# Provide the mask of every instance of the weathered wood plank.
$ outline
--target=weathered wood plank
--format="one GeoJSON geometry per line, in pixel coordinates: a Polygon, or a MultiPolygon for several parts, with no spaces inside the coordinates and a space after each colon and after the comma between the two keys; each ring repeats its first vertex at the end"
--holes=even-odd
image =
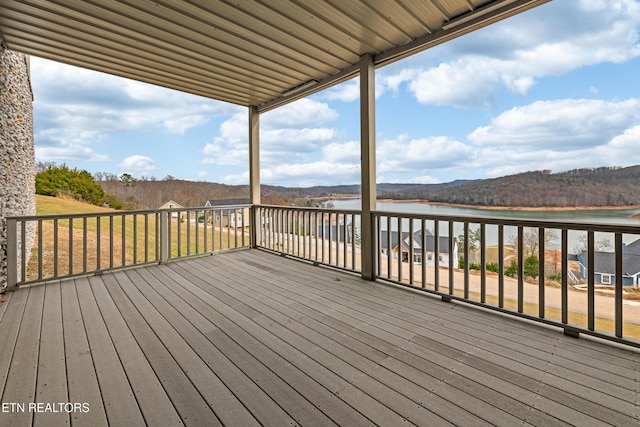
{"type": "Polygon", "coordinates": [[[148,360],[162,384],[185,425],[199,426],[204,425],[222,425],[211,410],[208,403],[198,392],[178,363],[174,359],[135,306],[126,295],[113,275],[104,275],[103,279],[112,298],[148,360]]]}
{"type": "MultiPolygon", "coordinates": [[[[110,425],[127,425],[131,426],[144,425],[144,420],[128,380],[96,302],[90,286],[77,286],[76,289],[91,353],[95,368],[108,421],[110,425]]],[[[98,283],[103,280],[98,276],[89,278],[89,283],[94,282],[98,283]]]]}
{"type": "MultiPolygon", "coordinates": [[[[405,395],[417,399],[416,402],[426,406],[457,424],[478,425],[482,423],[482,419],[467,412],[464,408],[470,406],[475,410],[474,414],[479,414],[494,423],[512,424],[518,421],[508,413],[501,411],[496,411],[495,407],[478,399],[472,394],[468,394],[457,389],[444,388],[441,380],[436,378],[429,382],[424,382],[416,384],[410,380],[416,376],[407,375],[402,368],[390,373],[386,368],[380,371],[378,363],[382,360],[388,361],[390,351],[398,348],[398,344],[392,345],[377,339],[374,334],[359,341],[348,335],[353,332],[352,322],[338,325],[328,315],[324,320],[336,328],[333,332],[327,331],[329,336],[337,336],[340,342],[337,346],[321,338],[321,334],[315,336],[322,341],[315,344],[324,349],[336,349],[337,354],[359,368],[364,370],[368,376],[373,376],[380,382],[392,385],[395,389],[404,391],[405,395]],[[372,342],[372,348],[379,348],[386,349],[386,353],[382,353],[382,357],[376,356],[369,362],[353,355],[348,356],[342,346],[352,349],[372,342]],[[456,406],[460,402],[464,402],[464,406],[456,406]],[[422,398],[429,395],[429,399],[422,398]],[[430,390],[424,389],[429,386],[430,390]]],[[[267,301],[267,294],[263,292],[264,277],[260,285],[252,286],[255,282],[245,281],[245,285],[251,287],[247,294],[247,298],[252,294],[256,294],[260,301],[267,301]]],[[[270,310],[270,317],[275,318],[280,317],[279,312],[285,313],[293,310],[283,306],[279,306],[274,310],[270,310]]],[[[315,335],[313,330],[301,330],[300,335],[308,338],[315,335]]],[[[306,306],[300,313],[305,313],[300,317],[307,320],[311,308],[306,306]]],[[[282,323],[294,328],[299,328],[293,322],[282,319],[282,323]]],[[[389,393],[382,392],[380,397],[383,401],[389,393]]],[[[318,298],[314,298],[309,304],[314,304],[318,303],[318,298]]],[[[369,392],[376,387],[369,386],[364,388],[369,392]]],[[[322,326],[322,322],[315,322],[316,327],[322,326]]],[[[370,354],[365,350],[364,355],[370,354]]],[[[291,338],[286,342],[292,342],[291,338]]]]}
{"type": "MultiPolygon", "coordinates": [[[[5,301],[5,312],[6,314],[0,322],[0,390],[5,391],[5,386],[12,359],[14,354],[15,344],[18,336],[29,291],[28,289],[19,289],[21,290],[12,292],[11,305],[9,306],[7,301],[5,301]]],[[[8,402],[2,395],[0,402],[8,402]]]]}
{"type": "Polygon", "coordinates": [[[173,406],[165,391],[121,315],[103,284],[93,282],[92,289],[115,348],[126,373],[143,415],[145,422],[150,425],[157,425],[170,426],[183,425],[179,415],[173,406]]]}
{"type": "MultiPolygon", "coordinates": [[[[48,404],[67,403],[83,403],[68,401],[68,396],[62,322],[61,287],[60,282],[53,282],[45,286],[45,292],[39,354],[38,371],[36,389],[36,402],[48,404]]],[[[35,412],[34,417],[34,426],[56,426],[69,425],[69,412],[65,410],[54,412],[35,412]]]]}
{"type": "MultiPolygon", "coordinates": [[[[352,323],[356,322],[360,319],[365,320],[367,328],[371,328],[376,323],[369,320],[374,320],[379,315],[374,312],[368,312],[361,307],[358,307],[357,313],[351,313],[351,319],[344,319],[348,323],[352,323]],[[363,315],[365,319],[362,319],[363,315]]],[[[547,405],[556,410],[555,414],[560,415],[563,413],[571,413],[571,410],[563,410],[562,405],[559,405],[551,401],[547,401],[547,405]]],[[[335,309],[339,312],[342,311],[347,315],[349,315],[349,310],[338,306],[339,302],[340,301],[332,300],[331,303],[326,305],[327,308],[335,309]]],[[[313,301],[313,307],[317,308],[322,307],[323,303],[320,298],[315,298],[313,301]]],[[[495,390],[500,391],[505,384],[495,384],[495,390]]],[[[443,368],[449,359],[454,356],[448,354],[448,358],[443,359],[443,368]]],[[[401,336],[392,338],[398,340],[398,346],[402,345],[401,336]]],[[[473,378],[474,373],[472,369],[469,373],[469,378],[473,378]]],[[[375,329],[372,329],[370,333],[376,335],[375,329]]],[[[516,372],[512,372],[512,375],[517,376],[520,374],[516,372]]],[[[575,417],[580,417],[580,413],[575,413],[575,417]]],[[[391,318],[385,317],[386,320],[391,321],[393,320],[391,318]]],[[[378,334],[386,332],[383,330],[377,332],[378,334]]],[[[569,395],[567,400],[572,400],[571,395],[569,395]]],[[[507,379],[506,384],[512,384],[507,379]]],[[[322,295],[326,298],[326,293],[322,295]]],[[[514,389],[514,393],[518,391],[514,389]]],[[[335,311],[333,315],[335,318],[335,311]]]]}
{"type": "MultiPolygon", "coordinates": [[[[232,286],[234,277],[218,274],[218,278],[226,280],[226,286],[217,286],[218,292],[226,292],[243,295],[245,300],[253,300],[252,306],[264,315],[253,320],[275,334],[288,344],[296,347],[302,354],[310,357],[349,381],[352,387],[360,381],[360,388],[387,406],[394,406],[405,416],[417,424],[437,425],[446,422],[444,417],[437,415],[446,413],[454,423],[481,425],[483,421],[462,408],[436,396],[426,402],[423,398],[429,392],[411,381],[385,369],[380,369],[380,362],[389,355],[366,348],[363,355],[354,350],[355,341],[334,333],[328,337],[299,321],[304,315],[289,308],[267,292],[263,276],[260,285],[248,280],[242,288],[232,286]]],[[[305,369],[306,372],[314,372],[314,369],[305,369]]],[[[214,286],[222,282],[216,281],[214,286]]],[[[366,408],[358,408],[364,412],[366,408]]]]}
{"type": "MultiPolygon", "coordinates": [[[[242,328],[237,322],[244,323],[247,318],[243,315],[218,301],[215,296],[206,291],[211,289],[200,279],[186,271],[177,270],[181,273],[167,272],[177,277],[189,277],[181,284],[196,298],[190,301],[202,314],[211,319],[223,333],[216,332],[217,339],[229,346],[227,352],[236,347],[233,359],[240,368],[262,386],[272,390],[272,396],[298,423],[315,425],[332,424],[331,419],[318,408],[319,403],[330,397],[325,389],[315,382],[307,379],[288,359],[284,358],[263,342],[267,338],[260,338],[265,331],[256,332],[257,336],[242,328]]],[[[285,344],[270,336],[277,341],[277,345],[285,344]]],[[[178,265],[171,265],[171,271],[178,265]]]]}
{"type": "Polygon", "coordinates": [[[85,278],[63,281],[61,287],[62,321],[67,371],[67,383],[69,402],[78,403],[88,403],[89,411],[74,412],[71,416],[73,426],[99,427],[108,425],[107,418],[88,340],[77,295],[76,287],[88,287],[90,282],[85,278]]]}
{"type": "Polygon", "coordinates": [[[140,272],[142,275],[151,274],[156,280],[153,287],[137,281],[133,281],[144,294],[155,292],[161,295],[174,308],[175,312],[165,307],[162,311],[175,328],[180,332],[183,337],[189,337],[188,341],[192,347],[198,354],[221,379],[255,417],[265,425],[279,426],[292,424],[293,420],[282,408],[275,403],[267,393],[263,390],[248,376],[235,365],[233,360],[218,347],[219,343],[215,339],[211,339],[213,332],[219,328],[206,318],[181,298],[181,288],[171,279],[162,273],[160,269],[148,269],[140,272]],[[176,316],[179,312],[191,325],[186,324],[176,316]],[[199,340],[198,333],[202,335],[199,340]]]}
{"type": "Polygon", "coordinates": [[[216,371],[211,369],[192,347],[197,343],[207,339],[203,334],[188,327],[186,319],[177,313],[173,307],[156,292],[146,283],[146,277],[155,282],[154,278],[146,274],[144,279],[135,269],[126,273],[130,282],[119,278],[122,288],[143,314],[146,310],[145,317],[156,333],[177,361],[187,373],[192,382],[209,403],[213,411],[223,424],[237,423],[244,426],[259,425],[257,421],[218,376],[216,371]],[[138,286],[145,290],[144,293],[138,286]]]}
{"type": "Polygon", "coordinates": [[[0,294],[0,302],[1,300],[0,309],[0,322],[1,322],[7,307],[10,299],[13,294],[13,292],[9,292],[4,294],[0,294]]]}
{"type": "MultiPolygon", "coordinates": [[[[273,339],[278,340],[272,348],[284,358],[292,362],[300,371],[304,372],[330,391],[337,394],[349,384],[361,377],[366,367],[358,369],[346,362],[324,350],[319,346],[293,333],[287,328],[277,328],[275,323],[266,319],[264,313],[249,323],[236,316],[235,321],[256,337],[261,337],[270,332],[273,338],[264,341],[264,345],[269,345],[273,339]]],[[[366,408],[360,407],[357,413],[352,409],[340,404],[340,400],[332,404],[331,412],[326,414],[342,425],[355,423],[362,419],[361,413],[366,413],[366,408]]],[[[211,290],[216,297],[222,293],[232,294],[236,298],[242,298],[250,302],[252,298],[234,290],[233,278],[223,283],[223,274],[217,274],[214,286],[205,286],[202,290],[211,290]]],[[[443,420],[426,411],[417,404],[409,404],[407,398],[406,415],[413,413],[415,419],[421,419],[434,425],[443,420]]],[[[373,387],[379,387],[375,394],[379,395],[381,399],[389,401],[393,400],[396,406],[403,406],[402,396],[393,390],[385,387],[373,381],[373,387]]],[[[252,307],[261,313],[269,311],[266,306],[262,305],[257,301],[253,300],[252,307]]],[[[314,390],[307,390],[303,393],[307,398],[313,401],[311,393],[314,390]]],[[[296,327],[295,319],[288,319],[289,327],[296,327]]],[[[317,398],[321,401],[326,400],[319,394],[317,398]]],[[[319,408],[326,406],[318,403],[319,408]]],[[[309,330],[303,332],[313,332],[309,330]]]]}
{"type": "Polygon", "coordinates": [[[28,408],[29,403],[35,403],[35,392],[38,367],[38,360],[40,340],[41,322],[43,310],[44,292],[44,286],[34,286],[29,289],[24,313],[24,320],[21,325],[15,345],[14,355],[12,359],[5,386],[5,391],[3,395],[3,402],[15,403],[24,405],[23,409],[2,414],[2,421],[4,425],[31,425],[33,419],[34,411],[28,408]]]}

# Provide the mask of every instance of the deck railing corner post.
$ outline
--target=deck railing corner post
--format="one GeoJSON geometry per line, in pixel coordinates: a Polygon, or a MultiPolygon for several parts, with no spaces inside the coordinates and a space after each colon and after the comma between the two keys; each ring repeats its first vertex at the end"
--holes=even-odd
{"type": "Polygon", "coordinates": [[[18,244],[17,221],[15,218],[7,218],[6,222],[7,232],[7,246],[6,250],[7,274],[7,285],[5,290],[9,291],[13,290],[17,287],[18,279],[18,244]]]}
{"type": "Polygon", "coordinates": [[[253,204],[250,207],[250,244],[252,249],[258,248],[259,239],[258,236],[258,226],[260,223],[258,217],[259,209],[257,205],[253,204]]]}

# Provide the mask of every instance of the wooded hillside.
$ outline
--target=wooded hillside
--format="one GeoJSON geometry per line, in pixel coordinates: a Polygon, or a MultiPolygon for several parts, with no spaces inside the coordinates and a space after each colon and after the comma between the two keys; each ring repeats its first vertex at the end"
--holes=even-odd
{"type": "MultiPolygon", "coordinates": [[[[545,171],[528,172],[494,179],[466,181],[462,180],[439,184],[378,184],[378,197],[394,199],[420,199],[437,202],[485,206],[528,207],[620,206],[640,205],[640,165],[625,168],[613,167],[574,170],[555,174],[545,171]]],[[[211,199],[249,199],[249,186],[236,186],[205,182],[196,182],[173,179],[155,180],[123,180],[113,176],[108,179],[97,180],[106,192],[119,198],[128,209],[155,209],[171,199],[185,206],[201,206],[211,199]]],[[[307,200],[335,195],[359,195],[360,185],[322,186],[306,188],[293,188],[264,185],[262,189],[262,202],[266,204],[295,205],[313,204],[307,200]]]]}
{"type": "Polygon", "coordinates": [[[393,198],[401,198],[410,199],[414,198],[425,199],[430,201],[470,205],[516,207],[563,207],[586,206],[621,206],[640,205],[640,165],[626,168],[610,168],[580,169],[553,174],[548,171],[528,172],[499,178],[467,182],[453,187],[443,188],[426,187],[393,194],[393,198]]]}

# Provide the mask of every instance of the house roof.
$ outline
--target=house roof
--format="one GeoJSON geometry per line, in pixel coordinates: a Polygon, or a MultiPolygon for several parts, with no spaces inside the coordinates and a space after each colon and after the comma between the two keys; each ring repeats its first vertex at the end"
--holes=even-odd
{"type": "MultiPolygon", "coordinates": [[[[425,251],[431,252],[435,252],[435,237],[427,230],[425,230],[425,251]]],[[[439,236],[439,253],[447,253],[449,250],[449,237],[445,236],[439,236]]],[[[414,251],[420,251],[422,247],[420,246],[421,236],[421,230],[414,232],[412,241],[416,244],[414,247],[414,251]]],[[[380,247],[383,248],[388,248],[389,234],[385,229],[380,234],[380,240],[381,238],[380,247]]],[[[398,232],[396,231],[391,231],[391,249],[395,248],[399,245],[398,232]]],[[[405,242],[410,235],[410,232],[402,232],[402,238],[403,246],[408,249],[407,245],[405,242]]]]}
{"type": "Polygon", "coordinates": [[[628,254],[640,255],[640,239],[633,241],[625,246],[625,253],[628,254]]]}
{"type": "Polygon", "coordinates": [[[185,207],[181,204],[172,199],[164,203],[162,206],[173,204],[175,208],[181,208],[185,207]]]}
{"type": "MultiPolygon", "coordinates": [[[[594,254],[594,272],[596,273],[615,274],[615,254],[611,252],[596,251],[594,254]]],[[[623,270],[623,275],[628,276],[633,276],[640,273],[640,255],[632,254],[622,254],[623,270]]],[[[582,264],[586,266],[587,251],[578,254],[578,258],[582,264]]]]}
{"type": "Polygon", "coordinates": [[[358,73],[360,56],[370,52],[377,66],[387,64],[544,3],[550,0],[370,0],[366,1],[286,0],[255,1],[241,0],[212,2],[203,0],[181,1],[160,0],[150,1],[74,1],[0,0],[0,42],[10,49],[36,56],[125,77],[244,106],[256,106],[263,111],[353,77],[358,73]]]}

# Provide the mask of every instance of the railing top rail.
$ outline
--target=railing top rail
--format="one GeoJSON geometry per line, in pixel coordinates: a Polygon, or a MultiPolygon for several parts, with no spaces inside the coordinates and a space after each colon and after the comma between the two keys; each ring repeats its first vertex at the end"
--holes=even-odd
{"type": "Polygon", "coordinates": [[[521,226],[525,227],[555,229],[568,229],[580,231],[591,231],[617,233],[623,233],[640,234],[640,219],[638,225],[591,223],[576,221],[565,221],[547,220],[543,219],[539,220],[520,218],[492,217],[484,217],[460,215],[445,215],[410,213],[406,213],[395,211],[375,211],[371,213],[375,216],[401,217],[408,219],[421,219],[486,224],[512,226],[516,227],[521,226]]]}
{"type": "Polygon", "coordinates": [[[299,211],[310,211],[319,212],[336,213],[355,214],[359,215],[363,212],[358,209],[352,209],[330,208],[307,207],[293,206],[270,205],[264,204],[260,204],[258,205],[254,205],[255,207],[277,209],[299,211]]]}
{"type": "Polygon", "coordinates": [[[251,204],[243,204],[241,205],[233,205],[215,206],[207,207],[205,206],[193,207],[141,210],[121,210],[109,212],[95,212],[68,214],[53,214],[43,215],[15,216],[7,217],[7,219],[28,221],[45,220],[52,220],[57,219],[107,217],[112,216],[153,214],[161,212],[173,212],[196,211],[204,211],[226,209],[251,208],[251,204]]]}

